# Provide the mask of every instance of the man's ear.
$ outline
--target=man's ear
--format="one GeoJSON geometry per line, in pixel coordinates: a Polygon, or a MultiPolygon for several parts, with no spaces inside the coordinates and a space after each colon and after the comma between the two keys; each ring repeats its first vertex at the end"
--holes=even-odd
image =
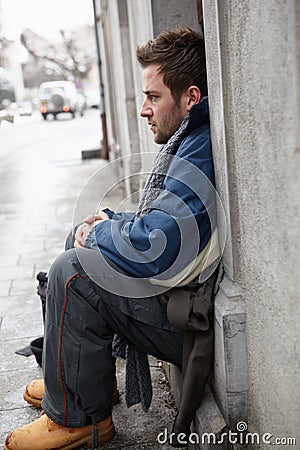
{"type": "Polygon", "coordinates": [[[186,92],[187,98],[187,111],[190,111],[191,107],[200,102],[201,98],[202,98],[200,89],[196,86],[193,85],[189,87],[186,92]]]}

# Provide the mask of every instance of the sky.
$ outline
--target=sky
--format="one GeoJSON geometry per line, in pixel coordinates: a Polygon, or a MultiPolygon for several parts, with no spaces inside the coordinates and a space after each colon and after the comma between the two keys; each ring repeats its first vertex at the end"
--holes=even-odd
{"type": "Polygon", "coordinates": [[[38,34],[46,38],[59,39],[59,29],[70,30],[86,24],[93,25],[93,0],[0,0],[1,8],[1,25],[2,33],[9,39],[13,40],[17,39],[21,31],[26,27],[31,29],[38,34]]]}

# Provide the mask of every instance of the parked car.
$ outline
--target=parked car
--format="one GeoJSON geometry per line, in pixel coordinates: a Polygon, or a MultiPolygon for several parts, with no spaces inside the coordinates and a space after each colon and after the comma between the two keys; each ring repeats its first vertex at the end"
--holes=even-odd
{"type": "Polygon", "coordinates": [[[83,115],[85,108],[85,100],[84,95],[77,91],[74,83],[70,81],[50,81],[48,82],[43,82],[40,86],[39,91],[40,111],[44,119],[47,119],[48,114],[52,114],[56,120],[57,114],[64,113],[70,113],[74,118],[76,113],[83,115]]]}
{"type": "Polygon", "coordinates": [[[20,101],[18,102],[14,102],[10,104],[9,108],[10,112],[14,115],[21,116],[31,116],[33,112],[33,109],[30,101],[20,101]]]}
{"type": "Polygon", "coordinates": [[[0,110],[6,108],[11,102],[15,102],[15,93],[14,88],[5,70],[1,67],[0,68],[0,110]]]}

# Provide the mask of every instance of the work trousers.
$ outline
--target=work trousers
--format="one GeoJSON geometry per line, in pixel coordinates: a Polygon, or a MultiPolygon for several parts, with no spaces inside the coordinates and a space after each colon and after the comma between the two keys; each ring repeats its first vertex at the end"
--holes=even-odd
{"type": "MultiPolygon", "coordinates": [[[[54,261],[49,272],[43,358],[43,369],[45,384],[45,392],[42,403],[43,410],[55,422],[66,427],[82,427],[93,422],[98,422],[105,419],[111,414],[115,372],[115,360],[112,354],[112,341],[115,332],[126,342],[134,344],[138,349],[159,359],[170,362],[180,367],[182,360],[183,334],[170,325],[164,308],[161,304],[157,295],[149,295],[145,292],[145,298],[130,298],[109,292],[91,279],[83,268],[77,255],[95,250],[69,248],[54,261]]],[[[98,277],[107,276],[106,269],[100,264],[95,268],[98,277]]]]}

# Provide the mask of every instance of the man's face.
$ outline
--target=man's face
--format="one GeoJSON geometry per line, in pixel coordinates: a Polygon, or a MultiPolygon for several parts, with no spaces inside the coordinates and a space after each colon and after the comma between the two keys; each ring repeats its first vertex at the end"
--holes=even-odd
{"type": "Polygon", "coordinates": [[[178,106],[174,100],[168,87],[163,82],[163,76],[158,73],[158,65],[151,65],[143,70],[143,90],[145,97],[140,113],[141,116],[147,118],[150,128],[154,135],[154,141],[158,144],[165,144],[179,127],[187,112],[181,104],[181,101],[178,106]]]}

